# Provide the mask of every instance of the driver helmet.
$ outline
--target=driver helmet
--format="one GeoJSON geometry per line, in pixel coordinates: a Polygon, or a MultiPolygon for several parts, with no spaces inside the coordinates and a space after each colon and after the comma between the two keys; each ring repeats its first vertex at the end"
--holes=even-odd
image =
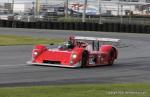
{"type": "Polygon", "coordinates": [[[73,48],[73,43],[70,41],[69,40],[66,44],[66,47],[69,48],[73,48]]]}

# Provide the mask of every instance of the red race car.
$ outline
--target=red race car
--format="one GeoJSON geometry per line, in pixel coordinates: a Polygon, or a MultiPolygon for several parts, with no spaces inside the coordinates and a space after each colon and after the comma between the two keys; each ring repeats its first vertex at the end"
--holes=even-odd
{"type": "Polygon", "coordinates": [[[66,42],[62,45],[58,46],[58,48],[56,48],[50,49],[43,45],[36,45],[33,50],[32,53],[32,60],[26,63],[29,63],[27,64],[42,65],[54,66],[67,67],[85,67],[89,66],[108,65],[113,65],[113,64],[116,58],[117,60],[118,52],[116,46],[114,46],[114,44],[118,44],[120,40],[119,39],[105,38],[90,37],[74,36],[76,37],[69,37],[68,41],[66,42]]]}

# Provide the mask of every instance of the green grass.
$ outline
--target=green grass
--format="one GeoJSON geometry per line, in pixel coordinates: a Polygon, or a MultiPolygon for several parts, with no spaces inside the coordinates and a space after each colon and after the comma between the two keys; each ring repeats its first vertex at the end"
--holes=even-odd
{"type": "Polygon", "coordinates": [[[150,83],[140,83],[138,84],[94,84],[86,85],[88,84],[80,85],[69,85],[51,86],[42,86],[28,87],[24,87],[6,88],[0,88],[0,97],[150,97],[150,83]]]}
{"type": "Polygon", "coordinates": [[[22,36],[10,35],[0,35],[0,46],[4,46],[19,45],[28,45],[43,44],[57,44],[64,41],[63,39],[51,39],[37,38],[30,37],[26,36],[22,36]]]}

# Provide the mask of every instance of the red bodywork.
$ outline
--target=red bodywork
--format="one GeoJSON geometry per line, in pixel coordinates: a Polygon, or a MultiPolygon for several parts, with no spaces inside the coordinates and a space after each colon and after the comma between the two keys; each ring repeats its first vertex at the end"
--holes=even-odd
{"type": "MultiPolygon", "coordinates": [[[[66,67],[84,67],[89,66],[106,65],[112,65],[115,59],[117,59],[117,57],[118,53],[116,48],[114,46],[110,45],[99,45],[98,43],[98,47],[94,50],[94,44],[93,46],[86,41],[82,40],[78,40],[73,37],[70,37],[69,40],[70,41],[73,43],[73,47],[71,48],[62,48],[62,46],[57,48],[52,49],[48,49],[46,46],[40,45],[36,45],[33,50],[32,53],[32,60],[28,62],[28,64],[45,65],[55,66],[66,67]]],[[[93,43],[95,42],[93,41],[92,41],[93,43]]]]}

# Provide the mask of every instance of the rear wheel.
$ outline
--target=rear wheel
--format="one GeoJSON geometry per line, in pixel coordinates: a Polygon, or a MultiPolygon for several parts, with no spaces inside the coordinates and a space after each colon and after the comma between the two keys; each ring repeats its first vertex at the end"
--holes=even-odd
{"type": "Polygon", "coordinates": [[[81,63],[81,67],[86,67],[88,60],[88,51],[83,51],[82,56],[81,63]]]}
{"type": "Polygon", "coordinates": [[[108,65],[113,65],[114,64],[114,60],[110,60],[112,61],[109,61],[108,65]]]}

